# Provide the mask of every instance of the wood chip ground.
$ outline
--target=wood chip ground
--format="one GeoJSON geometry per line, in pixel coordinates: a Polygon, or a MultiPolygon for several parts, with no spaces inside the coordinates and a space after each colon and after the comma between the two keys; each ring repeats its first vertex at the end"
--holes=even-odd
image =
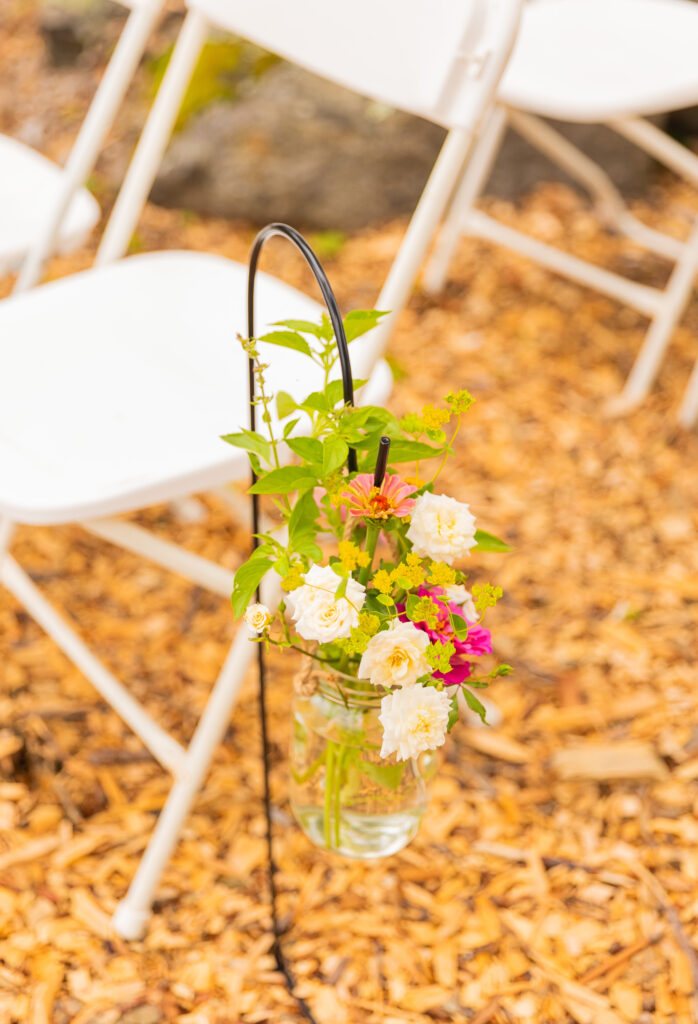
{"type": "MultiPolygon", "coordinates": [[[[473,558],[473,579],[497,579],[507,594],[493,617],[497,653],[517,669],[491,691],[504,716],[499,731],[457,727],[449,740],[429,811],[416,841],[400,854],[374,865],[343,861],[314,849],[291,821],[286,795],[286,753],[293,658],[275,661],[271,684],[275,814],[286,944],[302,992],[325,1024],[489,1024],[681,1024],[698,1019],[698,687],[696,683],[698,438],[675,427],[675,410],[696,354],[697,305],[686,312],[655,390],[641,409],[624,419],[605,419],[602,404],[621,387],[646,327],[640,316],[482,243],[462,241],[445,295],[434,301],[417,289],[389,351],[399,374],[392,405],[400,413],[464,385],[477,397],[443,486],[469,502],[482,525],[509,539],[512,554],[473,558]]],[[[128,885],[169,785],[138,742],[16,603],[3,591],[0,595],[0,1023],[5,1024],[260,1024],[301,1020],[270,958],[255,680],[249,679],[210,774],[162,881],[150,930],[142,942],[127,944],[112,933],[109,916],[128,885]]],[[[19,530],[15,552],[37,582],[76,625],[103,659],[181,740],[189,736],[235,629],[227,603],[73,528],[19,530]]],[[[607,235],[582,199],[564,187],[544,186],[519,206],[490,201],[497,215],[571,251],[653,283],[664,279],[668,268],[632,245],[607,235]]],[[[218,499],[203,497],[195,504],[139,512],[133,519],[233,569],[243,557],[249,536],[218,499]]],[[[0,22],[4,90],[1,129],[12,130],[14,111],[58,102],[41,94],[40,55],[32,4],[9,2],[0,22]]],[[[405,226],[398,223],[352,236],[326,266],[344,309],[372,306],[405,226]]],[[[246,259],[254,229],[148,208],[138,229],[141,248],[185,247],[246,259]]],[[[683,215],[698,211],[696,194],[663,179],[637,209],[649,223],[680,235],[683,215]]],[[[265,267],[304,289],[310,284],[295,255],[280,242],[265,255],[265,267]]],[[[92,248],[51,264],[52,277],[89,265],[92,248]]],[[[46,147],[56,155],[65,143],[56,130],[46,147]]]]}

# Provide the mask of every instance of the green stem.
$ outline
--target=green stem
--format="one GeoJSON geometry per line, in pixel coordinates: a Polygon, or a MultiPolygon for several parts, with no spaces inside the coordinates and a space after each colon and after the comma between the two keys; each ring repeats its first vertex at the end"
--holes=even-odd
{"type": "Polygon", "coordinates": [[[341,802],[341,796],[342,776],[347,752],[347,748],[343,745],[338,756],[334,782],[334,841],[335,849],[339,849],[340,843],[341,802]]]}
{"type": "Polygon", "coordinates": [[[294,780],[298,784],[305,784],[319,768],[325,758],[325,751],[321,751],[321,752],[304,772],[297,772],[291,767],[291,774],[294,780]]]}
{"type": "Polygon", "coordinates": [[[328,850],[332,848],[331,822],[332,802],[334,778],[335,745],[332,741],[328,741],[326,749],[326,766],[325,789],[324,810],[323,829],[325,845],[328,850]]]}
{"type": "Polygon", "coordinates": [[[371,573],[373,561],[378,540],[382,528],[376,523],[370,521],[367,526],[365,545],[365,550],[369,557],[368,564],[360,570],[358,581],[365,586],[371,573]]]}
{"type": "MultiPolygon", "coordinates": [[[[443,458],[431,482],[434,483],[443,469],[450,452],[447,450],[444,454],[443,458]]],[[[455,439],[459,432],[461,425],[461,416],[459,413],[456,427],[448,443],[448,449],[452,446],[455,439]]]]}
{"type": "MultiPolygon", "coordinates": [[[[268,643],[283,649],[292,649],[321,663],[334,665],[334,662],[330,659],[320,656],[297,645],[288,640],[283,641],[270,636],[266,638],[268,643]]],[[[287,629],[283,629],[287,637],[290,635],[287,629]]]]}

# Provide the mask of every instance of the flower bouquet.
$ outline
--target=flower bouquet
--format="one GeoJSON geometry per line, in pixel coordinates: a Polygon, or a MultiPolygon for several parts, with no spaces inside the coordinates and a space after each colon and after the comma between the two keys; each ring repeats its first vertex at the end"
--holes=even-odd
{"type": "MultiPolygon", "coordinates": [[[[232,599],[235,615],[244,617],[257,643],[303,652],[303,666],[295,681],[291,754],[291,805],[302,828],[316,844],[348,856],[366,858],[394,853],[414,836],[427,805],[429,784],[437,765],[436,752],[457,720],[461,703],[486,719],[477,691],[511,670],[504,664],[478,674],[477,659],[492,652],[491,634],[482,624],[483,614],[498,601],[502,590],[483,581],[468,588],[462,565],[473,551],[506,551],[505,543],[478,528],[467,504],[438,491],[438,480],[472,398],[466,390],[453,391],[440,406],[430,405],[399,420],[383,407],[346,405],[341,381],[331,379],[337,354],[331,326],[326,316],[321,323],[285,321],[264,337],[242,342],[253,364],[263,431],[243,430],[224,439],[248,452],[255,478],[251,493],[271,496],[282,526],[259,534],[253,555],[238,569],[232,599]],[[268,394],[260,343],[295,348],[319,366],[324,385],[300,401],[283,392],[268,394]],[[251,601],[267,573],[279,576],[284,597],[276,611],[251,601]]],[[[374,327],[383,313],[357,310],[343,320],[349,342],[374,327]]]]}

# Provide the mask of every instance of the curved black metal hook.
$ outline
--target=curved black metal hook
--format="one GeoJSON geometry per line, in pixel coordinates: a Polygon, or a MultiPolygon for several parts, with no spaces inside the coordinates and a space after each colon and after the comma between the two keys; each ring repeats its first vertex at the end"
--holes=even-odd
{"type": "MultiPolygon", "coordinates": [[[[326,275],[317,257],[307,242],[297,230],[283,223],[271,223],[262,229],[256,237],[250,254],[247,299],[248,338],[254,338],[254,291],[256,274],[261,250],[267,239],[276,235],[287,238],[301,252],[313,273],[322,293],[332,324],[339,354],[345,403],[354,405],[353,381],[347,340],[337,302],[326,275]]],[[[279,922],[277,906],[276,867],[273,854],[273,837],[270,782],[270,750],[267,724],[265,655],[263,643],[258,643],[259,694],[264,782],[264,797],[273,941],[272,951],[278,967],[285,979],[288,988],[297,1001],[302,1014],[309,1024],[317,1024],[316,1018],[303,998],[296,993],[293,975],[286,961],[281,945],[282,929],[279,922]]],[[[255,431],[256,418],[254,359],[249,358],[249,384],[250,428],[255,431]]],[[[259,497],[255,492],[252,496],[253,549],[257,547],[260,530],[259,497]]],[[[350,448],[346,464],[351,473],[357,470],[356,451],[350,448]]],[[[259,588],[256,595],[259,602],[261,596],[259,588]]],[[[253,484],[257,476],[252,472],[253,484]]]]}
{"type": "MultiPolygon", "coordinates": [[[[276,221],[262,228],[255,238],[250,255],[247,296],[248,338],[254,338],[254,294],[256,274],[260,255],[264,243],[273,236],[281,236],[287,238],[305,258],[320,288],[331,321],[338,350],[343,386],[345,404],[354,405],[353,380],[347,340],[336,298],[325,272],[316,255],[304,237],[293,227],[276,221]]],[[[254,371],[254,361],[250,358],[249,363],[250,429],[255,430],[255,415],[254,396],[255,392],[254,371]]],[[[351,473],[357,470],[356,452],[350,448],[346,464],[351,473]]]]}

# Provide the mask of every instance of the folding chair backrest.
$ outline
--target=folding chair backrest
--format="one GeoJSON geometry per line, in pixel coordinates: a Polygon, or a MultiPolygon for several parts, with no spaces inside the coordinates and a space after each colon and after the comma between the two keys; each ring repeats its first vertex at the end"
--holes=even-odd
{"type": "Polygon", "coordinates": [[[186,0],[190,10],[199,10],[212,24],[242,36],[292,62],[366,96],[451,127],[468,124],[481,93],[486,94],[492,75],[497,80],[515,37],[521,0],[354,0],[350,3],[332,0],[186,0]]]}
{"type": "Polygon", "coordinates": [[[24,262],[14,289],[15,293],[25,290],[37,283],[40,278],[44,263],[54,248],[57,235],[77,190],[84,184],[92,169],[139,62],[164,0],[116,0],[123,6],[131,10],[65,165],[61,190],[40,235],[24,262]]]}
{"type": "Polygon", "coordinates": [[[183,97],[209,30],[213,27],[230,31],[306,69],[372,99],[440,123],[451,129],[439,156],[379,299],[379,308],[392,312],[377,329],[354,345],[356,355],[370,344],[377,358],[408,295],[421,262],[461,174],[482,119],[491,101],[515,40],[523,0],[352,0],[351,5],[337,0],[186,0],[189,10],[167,70],[102,239],[94,264],[103,265],[124,255],[162,159],[183,97]]]}

